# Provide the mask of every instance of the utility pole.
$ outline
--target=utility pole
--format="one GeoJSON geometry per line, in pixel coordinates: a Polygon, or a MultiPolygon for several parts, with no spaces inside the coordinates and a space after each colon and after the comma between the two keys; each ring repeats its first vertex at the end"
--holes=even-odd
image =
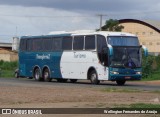
{"type": "Polygon", "coordinates": [[[98,14],[97,16],[101,17],[100,18],[100,28],[99,28],[101,32],[102,28],[102,24],[103,16],[108,16],[104,14],[98,14]]]}

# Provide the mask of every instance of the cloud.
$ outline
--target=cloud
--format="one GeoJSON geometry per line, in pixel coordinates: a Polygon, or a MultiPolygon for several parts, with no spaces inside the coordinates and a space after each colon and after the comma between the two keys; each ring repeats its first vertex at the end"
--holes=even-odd
{"type": "Polygon", "coordinates": [[[106,20],[111,18],[116,19],[130,18],[137,19],[160,19],[160,0],[136,0],[132,1],[128,0],[75,0],[0,0],[0,27],[4,27],[0,29],[0,41],[4,38],[11,38],[15,35],[21,36],[26,35],[39,35],[46,34],[51,31],[73,30],[88,29],[95,29],[99,28],[99,18],[96,14],[101,14],[108,15],[103,17],[103,25],[106,20]]]}
{"type": "Polygon", "coordinates": [[[42,7],[53,8],[66,10],[71,11],[75,10],[77,12],[82,11],[91,12],[111,12],[116,11],[114,12],[122,11],[126,11],[141,10],[145,10],[149,8],[150,7],[155,7],[157,3],[160,3],[160,1],[158,0],[133,0],[135,1],[127,0],[0,0],[0,4],[11,5],[18,5],[28,7],[42,7]]]}
{"type": "Polygon", "coordinates": [[[53,8],[37,7],[29,7],[4,5],[0,5],[0,27],[4,27],[2,28],[0,28],[0,41],[3,39],[8,38],[12,39],[11,38],[16,35],[20,36],[29,35],[40,35],[47,34],[52,31],[60,31],[64,30],[68,31],[72,30],[89,29],[96,29],[98,26],[99,21],[98,17],[82,17],[81,14],[74,12],[57,9],[53,8]]]}

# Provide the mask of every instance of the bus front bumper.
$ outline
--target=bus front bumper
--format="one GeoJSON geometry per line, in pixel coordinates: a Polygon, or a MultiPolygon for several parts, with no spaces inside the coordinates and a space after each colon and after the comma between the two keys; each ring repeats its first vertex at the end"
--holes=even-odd
{"type": "Polygon", "coordinates": [[[121,74],[116,75],[110,74],[110,76],[109,80],[113,81],[122,80],[141,80],[141,78],[142,76],[137,74],[131,75],[119,75],[121,74]]]}

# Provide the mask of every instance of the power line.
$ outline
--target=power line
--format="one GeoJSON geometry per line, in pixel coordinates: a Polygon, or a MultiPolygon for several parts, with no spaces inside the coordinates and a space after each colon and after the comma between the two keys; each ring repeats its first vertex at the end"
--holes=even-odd
{"type": "Polygon", "coordinates": [[[66,16],[68,15],[64,16],[66,15],[62,16],[57,16],[59,15],[53,16],[48,16],[34,15],[10,15],[0,14],[0,16],[9,17],[29,17],[38,18],[42,17],[47,18],[52,18],[65,17],[96,17],[96,15],[70,15],[66,16]]]}

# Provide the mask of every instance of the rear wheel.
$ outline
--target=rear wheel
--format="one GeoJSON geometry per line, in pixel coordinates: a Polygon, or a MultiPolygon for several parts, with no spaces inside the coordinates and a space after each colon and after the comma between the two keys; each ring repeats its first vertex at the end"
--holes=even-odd
{"type": "Polygon", "coordinates": [[[117,85],[121,85],[121,86],[125,84],[126,81],[124,80],[118,80],[116,81],[117,85]]]}
{"type": "Polygon", "coordinates": [[[34,71],[34,77],[36,81],[41,81],[43,79],[39,76],[42,75],[40,73],[40,69],[38,68],[37,67],[34,71]]]}
{"type": "Polygon", "coordinates": [[[98,79],[98,78],[97,74],[95,70],[94,70],[90,72],[89,77],[90,80],[92,84],[99,84],[100,82],[98,79]]]}
{"type": "Polygon", "coordinates": [[[52,79],[50,78],[50,74],[48,69],[45,69],[43,73],[43,77],[44,81],[49,82],[51,82],[52,79]]]}

